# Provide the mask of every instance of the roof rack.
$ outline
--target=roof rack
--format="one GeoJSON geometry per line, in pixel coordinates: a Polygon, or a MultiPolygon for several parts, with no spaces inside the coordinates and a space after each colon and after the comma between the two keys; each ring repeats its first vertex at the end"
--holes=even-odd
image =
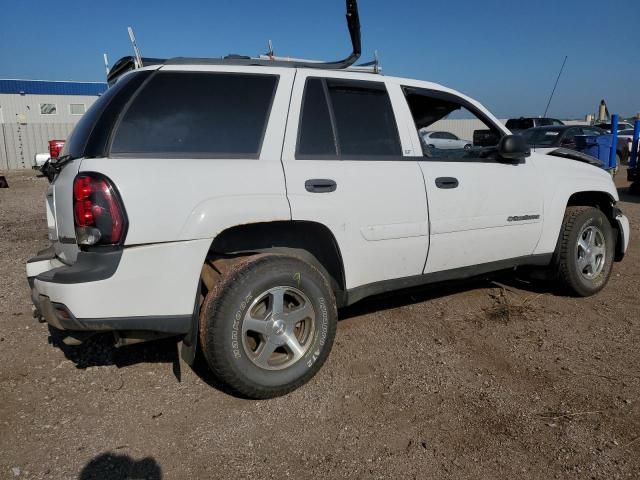
{"type": "MultiPolygon", "coordinates": [[[[361,56],[361,33],[357,0],[346,0],[346,19],[352,45],[352,53],[345,59],[329,62],[273,56],[271,46],[269,54],[255,57],[236,55],[231,55],[221,58],[199,58],[179,57],[168,59],[147,58],[141,57],[138,48],[133,39],[132,40],[135,55],[124,57],[117,61],[109,71],[107,78],[109,85],[113,84],[118,77],[131,70],[152,65],[191,65],[195,64],[218,65],[263,66],[272,66],[296,68],[309,68],[339,70],[347,69],[375,73],[380,73],[377,58],[372,62],[358,66],[353,65],[361,56]]],[[[129,35],[132,39],[132,31],[129,35]]]]}

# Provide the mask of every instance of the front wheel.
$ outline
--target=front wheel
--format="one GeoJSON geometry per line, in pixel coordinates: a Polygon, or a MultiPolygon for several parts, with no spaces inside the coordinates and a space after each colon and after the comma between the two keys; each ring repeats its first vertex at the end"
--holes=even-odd
{"type": "Polygon", "coordinates": [[[568,207],[564,218],[557,251],[557,265],[560,282],[565,287],[573,294],[584,297],[593,295],[603,289],[611,275],[614,258],[614,238],[612,228],[606,216],[599,210],[593,207],[568,207]]]}
{"type": "Polygon", "coordinates": [[[215,376],[238,394],[250,398],[263,399],[283,395],[301,386],[315,375],[327,358],[332,346],[337,324],[337,313],[334,295],[322,273],[310,264],[296,258],[282,255],[258,255],[235,263],[215,287],[207,295],[201,309],[200,324],[200,338],[204,355],[215,376]]]}

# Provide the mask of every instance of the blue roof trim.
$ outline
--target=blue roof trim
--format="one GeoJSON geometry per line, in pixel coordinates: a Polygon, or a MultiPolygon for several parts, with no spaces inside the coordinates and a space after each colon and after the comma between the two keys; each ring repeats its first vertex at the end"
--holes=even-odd
{"type": "Polygon", "coordinates": [[[107,83],[89,82],[51,81],[0,79],[0,94],[18,94],[63,95],[74,95],[99,96],[107,90],[108,86],[107,83]]]}

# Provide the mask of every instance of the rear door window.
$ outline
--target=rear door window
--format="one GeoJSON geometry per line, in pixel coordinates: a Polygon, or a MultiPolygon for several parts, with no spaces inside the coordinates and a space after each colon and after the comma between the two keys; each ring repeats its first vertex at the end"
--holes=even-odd
{"type": "Polygon", "coordinates": [[[190,72],[158,72],[142,89],[124,115],[115,135],[111,148],[111,154],[195,158],[258,158],[279,77],[273,75],[230,73],[190,72]]]}
{"type": "Polygon", "coordinates": [[[296,157],[303,159],[339,158],[349,160],[386,159],[396,159],[402,155],[400,141],[392,106],[384,83],[378,82],[332,79],[309,78],[306,82],[296,157]]]}

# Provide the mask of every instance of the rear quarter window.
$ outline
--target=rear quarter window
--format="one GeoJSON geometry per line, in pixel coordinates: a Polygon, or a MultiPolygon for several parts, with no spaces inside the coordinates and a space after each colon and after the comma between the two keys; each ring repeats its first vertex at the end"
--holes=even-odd
{"type": "Polygon", "coordinates": [[[195,158],[258,158],[278,80],[276,75],[202,72],[161,72],[151,78],[135,98],[123,117],[112,142],[111,154],[122,156],[132,155],[195,158]]]}
{"type": "Polygon", "coordinates": [[[95,101],[79,120],[65,144],[62,155],[70,155],[75,158],[84,157],[99,157],[107,155],[108,140],[120,114],[127,103],[142,84],[152,72],[147,70],[128,74],[122,77],[95,101]]]}

